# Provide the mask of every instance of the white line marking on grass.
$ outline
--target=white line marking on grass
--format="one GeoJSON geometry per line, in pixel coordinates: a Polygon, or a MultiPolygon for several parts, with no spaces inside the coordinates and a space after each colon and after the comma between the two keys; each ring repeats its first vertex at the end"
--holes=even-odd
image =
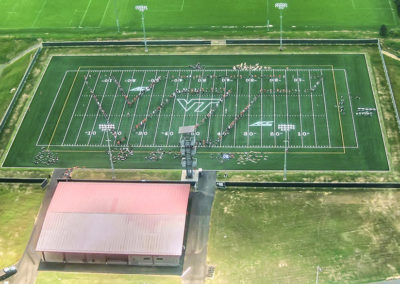
{"type": "MultiPolygon", "coordinates": [[[[289,113],[288,98],[287,93],[288,95],[287,80],[287,72],[285,69],[285,86],[286,102],[286,112],[287,124],[289,127],[289,113]]],[[[289,128],[286,130],[287,134],[287,145],[289,148],[290,134],[290,130],[289,128]]]]}
{"type": "Polygon", "coordinates": [[[52,104],[45,121],[45,123],[44,123],[39,136],[37,140],[36,144],[39,144],[39,141],[46,125],[49,118],[50,114],[51,113],[56,100],[57,100],[58,95],[63,84],[65,78],[68,72],[67,70],[64,74],[64,76],[60,85],[59,86],[58,90],[52,104]]]}
{"type": "MultiPolygon", "coordinates": [[[[173,104],[172,111],[170,115],[170,121],[169,126],[167,139],[166,143],[167,147],[169,143],[169,137],[170,137],[169,133],[171,132],[172,121],[174,116],[174,112],[176,100],[177,96],[175,96],[173,104]]],[[[177,90],[179,85],[179,80],[177,80],[176,87],[177,90]]],[[[180,77],[181,71],[179,71],[178,75],[178,79],[180,77]]]]}
{"type": "MultiPolygon", "coordinates": [[[[239,89],[239,71],[237,71],[237,78],[236,95],[235,112],[235,118],[237,117],[238,105],[238,99],[239,93],[238,95],[239,89]]],[[[234,146],[236,146],[236,139],[237,127],[237,123],[235,123],[234,128],[234,146]]]]}
{"type": "MultiPolygon", "coordinates": [[[[261,79],[260,77],[261,83],[260,90],[261,94],[260,97],[261,95],[260,101],[261,99],[261,108],[260,121],[263,121],[263,99],[262,101],[263,95],[263,72],[261,69],[261,79]]],[[[260,127],[260,134],[261,132],[260,141],[260,146],[264,145],[263,144],[263,127],[261,122],[260,127]]]]}
{"type": "MultiPolygon", "coordinates": [[[[81,124],[76,137],[74,145],[75,144],[76,146],[77,142],[78,138],[79,138],[82,127],[86,118],[86,115],[88,110],[93,96],[92,95],[89,99],[85,112],[85,113],[81,122],[81,124]]],[[[98,80],[100,76],[100,72],[99,74],[96,81],[93,91],[95,91],[95,89],[97,85],[98,80]]]]}
{"type": "MultiPolygon", "coordinates": [[[[129,133],[128,135],[127,144],[129,144],[130,139],[135,118],[136,118],[136,114],[139,102],[140,102],[141,97],[139,97],[135,104],[136,104],[135,107],[134,115],[133,115],[131,124],[129,133]]],[[[147,70],[144,70],[143,78],[141,84],[141,88],[143,87],[144,81],[146,74],[147,70]]]]}
{"type": "Polygon", "coordinates": [[[311,95],[310,97],[312,109],[313,124],[314,130],[314,134],[315,146],[317,146],[317,139],[315,120],[314,110],[313,99],[313,92],[311,84],[311,75],[310,71],[308,71],[309,77],[309,84],[311,95]]]}
{"type": "MultiPolygon", "coordinates": [[[[202,90],[203,80],[201,80],[198,99],[198,103],[200,103],[202,92],[202,90]]],[[[197,126],[198,120],[199,112],[197,112],[196,119],[195,125],[196,124],[197,126]]],[[[201,78],[203,78],[204,74],[204,69],[201,74],[201,78]]]]}
{"type": "MultiPolygon", "coordinates": [[[[93,124],[91,131],[91,133],[93,133],[94,129],[95,128],[98,117],[100,110],[98,107],[97,110],[94,123],[93,124]]],[[[104,99],[105,95],[105,94],[109,84],[109,83],[107,80],[106,86],[103,92],[103,95],[100,102],[101,106],[104,99]]],[[[89,145],[92,137],[92,134],[90,134],[89,137],[87,145],[89,145]]],[[[112,73],[110,70],[109,76],[111,76],[111,72],[112,73]]],[[[101,75],[101,72],[100,73],[101,75]]]]}
{"type": "MultiPolygon", "coordinates": [[[[190,77],[189,82],[188,89],[190,92],[190,88],[192,79],[193,71],[190,72],[190,77]]],[[[183,120],[183,125],[181,126],[185,126],[186,112],[187,114],[186,108],[185,110],[183,120]]],[[[187,94],[186,101],[188,101],[189,97],[189,91],[187,94]]]]}
{"type": "MultiPolygon", "coordinates": [[[[127,100],[124,99],[124,103],[122,111],[120,115],[120,119],[118,124],[117,131],[121,130],[120,129],[121,124],[122,120],[122,118],[124,115],[124,111],[126,107],[127,103],[127,100]]],[[[128,97],[129,95],[129,93],[131,88],[132,80],[130,80],[129,86],[127,91],[126,94],[128,97]]],[[[135,71],[132,71],[132,74],[131,79],[135,78],[134,77],[135,71]]],[[[126,137],[125,134],[124,136],[126,137]]],[[[111,114],[110,115],[111,117],[111,114]]]]}
{"type": "Polygon", "coordinates": [[[36,24],[41,15],[42,12],[44,8],[47,3],[48,0],[44,0],[42,5],[41,8],[37,14],[32,25],[33,28],[36,24]]]}
{"type": "MultiPolygon", "coordinates": [[[[114,94],[114,98],[113,99],[111,108],[108,115],[108,121],[110,121],[111,116],[115,101],[116,98],[119,90],[118,86],[116,86],[116,90],[114,94]]],[[[124,71],[120,71],[121,73],[119,80],[119,86],[124,72],[124,71]]],[[[104,130],[101,142],[102,145],[103,141],[103,140],[106,134],[106,133],[104,130]]],[[[117,139],[116,138],[115,136],[114,139],[113,145],[115,145],[117,139]]]]}
{"type": "Polygon", "coordinates": [[[89,8],[91,4],[92,0],[89,0],[88,4],[84,13],[79,24],[79,28],[83,27],[82,26],[82,24],[85,18],[89,8]]]}
{"type": "MultiPolygon", "coordinates": [[[[249,107],[247,113],[248,119],[247,136],[247,146],[249,146],[249,142],[250,136],[249,134],[250,130],[250,113],[251,109],[250,105],[251,101],[250,95],[251,91],[251,80],[248,80],[248,103],[249,107]]],[[[250,79],[251,73],[251,71],[248,72],[248,76],[250,79]]]]}
{"type": "MultiPolygon", "coordinates": [[[[81,97],[83,90],[85,86],[85,82],[84,80],[78,99],[74,107],[73,112],[70,118],[69,123],[66,130],[65,134],[62,141],[62,144],[64,144],[66,138],[69,131],[70,126],[73,119],[74,115],[75,112],[81,97]]],[[[87,77],[89,74],[89,70],[86,75],[87,77]]],[[[98,79],[97,77],[96,84],[98,79]]]]}
{"type": "Polygon", "coordinates": [[[351,99],[349,87],[348,82],[347,74],[346,70],[344,70],[346,86],[349,100],[351,113],[352,114],[352,118],[354,133],[356,141],[357,147],[358,149],[358,138],[355,125],[353,110],[351,99]]]}
{"type": "MultiPolygon", "coordinates": [[[[161,108],[158,115],[158,118],[156,127],[153,141],[153,145],[155,145],[157,135],[158,131],[160,118],[161,116],[162,108],[161,108]]],[[[167,84],[169,76],[170,71],[167,71],[166,79],[163,91],[163,93],[162,97],[161,102],[164,102],[164,98],[167,84]]],[[[168,134],[169,136],[169,133],[168,134]]]]}
{"type": "MultiPolygon", "coordinates": [[[[297,92],[298,98],[299,107],[300,117],[300,124],[301,138],[301,142],[302,148],[304,145],[303,132],[302,119],[301,100],[300,96],[301,94],[299,80],[297,80],[297,86],[298,94],[297,92]]],[[[297,70],[297,78],[299,78],[299,73],[297,70]]]]}
{"type": "MultiPolygon", "coordinates": [[[[216,71],[214,71],[213,76],[213,82],[212,86],[211,99],[215,98],[214,97],[214,93],[215,79],[216,71]]],[[[209,117],[208,130],[207,137],[207,141],[209,141],[210,133],[211,123],[212,117],[215,115],[213,115],[209,117]]]]}
{"type": "MultiPolygon", "coordinates": [[[[274,80],[273,81],[273,121],[274,133],[273,138],[274,136],[274,145],[276,146],[276,114],[276,109],[275,88],[275,80],[274,80]]],[[[272,77],[273,79],[275,78],[275,73],[273,68],[272,73],[272,77]]]]}
{"type": "MultiPolygon", "coordinates": [[[[221,122],[221,134],[222,136],[223,128],[224,121],[225,105],[225,98],[223,101],[222,111],[221,122]]],[[[224,90],[226,90],[222,92],[225,92],[226,91],[227,81],[228,80],[225,80],[224,85],[224,90]]],[[[220,147],[222,144],[222,139],[220,139],[220,147]]],[[[227,76],[227,69],[226,71],[226,78],[227,76]]]]}
{"type": "Polygon", "coordinates": [[[326,122],[328,134],[329,147],[331,147],[331,142],[330,131],[328,118],[327,111],[326,101],[325,94],[324,80],[322,70],[320,71],[321,77],[322,88],[323,94],[324,104],[325,110],[326,122]]]}
{"type": "MultiPolygon", "coordinates": [[[[147,112],[146,110],[146,115],[145,117],[147,118],[149,111],[152,99],[153,94],[155,87],[155,85],[154,85],[151,91],[150,98],[148,103],[147,112]]],[[[145,132],[148,121],[147,120],[142,130],[142,134],[141,134],[139,146],[143,145],[142,144],[143,136],[144,136],[144,132],[145,132]]],[[[157,77],[157,72],[156,70],[155,77],[157,77]]]]}
{"type": "Polygon", "coordinates": [[[101,27],[103,23],[105,16],[109,6],[110,0],[108,0],[106,7],[103,14],[102,18],[98,27],[101,27]]]}

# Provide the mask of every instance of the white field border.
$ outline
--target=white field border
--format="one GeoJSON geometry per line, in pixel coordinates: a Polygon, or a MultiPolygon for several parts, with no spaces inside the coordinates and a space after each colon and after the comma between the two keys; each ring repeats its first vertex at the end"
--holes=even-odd
{"type": "MultiPolygon", "coordinates": [[[[41,147],[45,146],[58,147],[62,146],[65,147],[87,147],[92,148],[107,147],[107,145],[97,144],[88,145],[80,144],[72,145],[74,144],[60,144],[62,145],[55,144],[47,145],[38,143],[46,125],[56,99],[61,88],[61,84],[55,97],[47,118],[40,135],[35,146],[41,147]]],[[[352,118],[354,133],[357,143],[357,145],[341,146],[316,145],[312,146],[292,145],[288,148],[320,149],[333,149],[358,148],[358,144],[357,134],[355,131],[355,124],[352,110],[352,118]]],[[[345,69],[320,68],[289,68],[290,69],[282,68],[272,68],[267,70],[275,72],[297,72],[301,71],[305,72],[316,71],[327,71],[332,72],[339,71],[343,71],[345,76],[347,76],[347,74],[345,69]]],[[[267,149],[276,148],[280,149],[285,147],[282,145],[237,145],[235,140],[232,145],[221,145],[213,147],[215,148],[235,148],[239,149],[248,148],[267,149]]],[[[134,72],[139,70],[137,69],[84,69],[72,70],[66,70],[65,75],[69,72],[86,72],[90,71],[90,73],[113,72],[134,72]]],[[[140,71],[147,72],[180,72],[183,70],[177,69],[140,69],[140,71]]],[[[166,148],[177,147],[173,145],[168,145],[168,140],[166,145],[149,145],[133,144],[133,146],[146,148],[157,147],[166,148]]],[[[237,72],[229,69],[207,69],[206,72],[226,71],[237,72]]],[[[346,85],[350,104],[351,102],[350,93],[348,87],[346,85]]],[[[323,96],[325,96],[325,90],[323,90],[323,96]]],[[[323,116],[327,116],[326,112],[323,116]]],[[[224,117],[224,113],[220,116],[224,117]]],[[[236,100],[238,96],[236,93],[236,100]]],[[[125,147],[122,145],[118,147],[125,147]]],[[[265,113],[264,116],[268,116],[265,113]]],[[[173,116],[171,116],[171,122],[173,116]]],[[[274,121],[276,116],[274,115],[274,121]]],[[[275,100],[276,95],[274,97],[275,100]]],[[[347,77],[346,78],[347,83],[347,77]]]]}

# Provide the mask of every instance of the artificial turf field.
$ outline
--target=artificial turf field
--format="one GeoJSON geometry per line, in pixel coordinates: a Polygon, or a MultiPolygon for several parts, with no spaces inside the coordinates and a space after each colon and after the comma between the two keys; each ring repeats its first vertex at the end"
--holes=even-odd
{"type": "Polygon", "coordinates": [[[179,157],[173,153],[179,152],[179,140],[178,127],[185,125],[197,125],[198,157],[200,167],[220,169],[283,169],[283,155],[287,154],[287,169],[312,170],[388,170],[388,165],[364,54],[342,55],[327,54],[323,55],[265,55],[131,56],[57,56],[53,57],[44,75],[4,165],[9,167],[50,166],[32,158],[42,149],[49,149],[60,157],[55,166],[110,167],[106,152],[108,145],[114,150],[114,159],[123,148],[135,153],[126,160],[115,159],[119,168],[180,168],[179,157]],[[147,160],[159,149],[166,152],[156,163],[153,159],[147,160]],[[199,62],[204,68],[199,70],[189,66],[199,62]],[[219,159],[220,153],[227,153],[230,159],[219,159]],[[250,159],[247,152],[253,152],[250,159]]]}
{"type": "MultiPolygon", "coordinates": [[[[20,30],[33,31],[43,29],[61,32],[69,32],[75,30],[84,29],[96,31],[109,29],[116,30],[116,16],[117,14],[122,31],[141,30],[141,20],[139,12],[133,9],[135,5],[147,5],[149,9],[146,13],[146,26],[149,31],[164,30],[176,31],[177,29],[188,30],[207,30],[218,28],[266,27],[268,21],[271,26],[270,30],[278,32],[279,24],[279,12],[274,6],[276,0],[229,1],[225,0],[214,1],[176,0],[167,1],[161,0],[74,0],[66,2],[59,0],[34,0],[30,1],[20,0],[2,0],[0,4],[0,30],[20,30]]],[[[287,0],[288,6],[284,13],[284,24],[285,30],[325,30],[348,29],[372,29],[377,30],[382,23],[391,26],[398,26],[398,17],[392,0],[311,0],[303,1],[287,0]]]]}

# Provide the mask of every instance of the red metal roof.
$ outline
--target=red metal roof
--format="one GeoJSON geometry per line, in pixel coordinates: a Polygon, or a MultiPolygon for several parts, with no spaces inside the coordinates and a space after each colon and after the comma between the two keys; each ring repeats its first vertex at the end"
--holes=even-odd
{"type": "Polygon", "coordinates": [[[154,184],[83,182],[60,182],[56,190],[47,212],[37,246],[37,251],[55,251],[60,252],[124,254],[157,255],[181,255],[190,185],[184,184],[154,184]]]}

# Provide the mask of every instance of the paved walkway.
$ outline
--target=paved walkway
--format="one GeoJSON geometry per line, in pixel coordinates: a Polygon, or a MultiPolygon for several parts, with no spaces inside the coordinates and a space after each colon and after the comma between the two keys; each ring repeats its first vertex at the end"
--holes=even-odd
{"type": "Polygon", "coordinates": [[[400,58],[393,54],[387,51],[382,50],[382,53],[387,56],[398,61],[400,61],[400,58]]]}
{"type": "Polygon", "coordinates": [[[183,284],[203,284],[207,273],[207,251],[209,228],[211,210],[215,192],[216,182],[216,171],[204,171],[199,179],[198,186],[198,191],[192,193],[191,204],[191,210],[190,214],[185,256],[182,279],[183,284]]]}
{"type": "Polygon", "coordinates": [[[14,284],[34,284],[37,275],[37,271],[40,261],[40,255],[35,250],[36,246],[48,207],[57,185],[57,179],[62,178],[65,171],[65,169],[56,169],[53,173],[52,178],[48,186],[38,215],[32,231],[31,236],[24,253],[22,257],[17,265],[18,273],[12,277],[8,279],[9,283],[14,284]]]}
{"type": "Polygon", "coordinates": [[[24,50],[19,53],[13,58],[7,62],[2,64],[0,64],[0,76],[4,68],[11,64],[12,64],[21,58],[28,53],[40,47],[41,45],[41,43],[38,43],[34,45],[25,50],[24,50]]]}

